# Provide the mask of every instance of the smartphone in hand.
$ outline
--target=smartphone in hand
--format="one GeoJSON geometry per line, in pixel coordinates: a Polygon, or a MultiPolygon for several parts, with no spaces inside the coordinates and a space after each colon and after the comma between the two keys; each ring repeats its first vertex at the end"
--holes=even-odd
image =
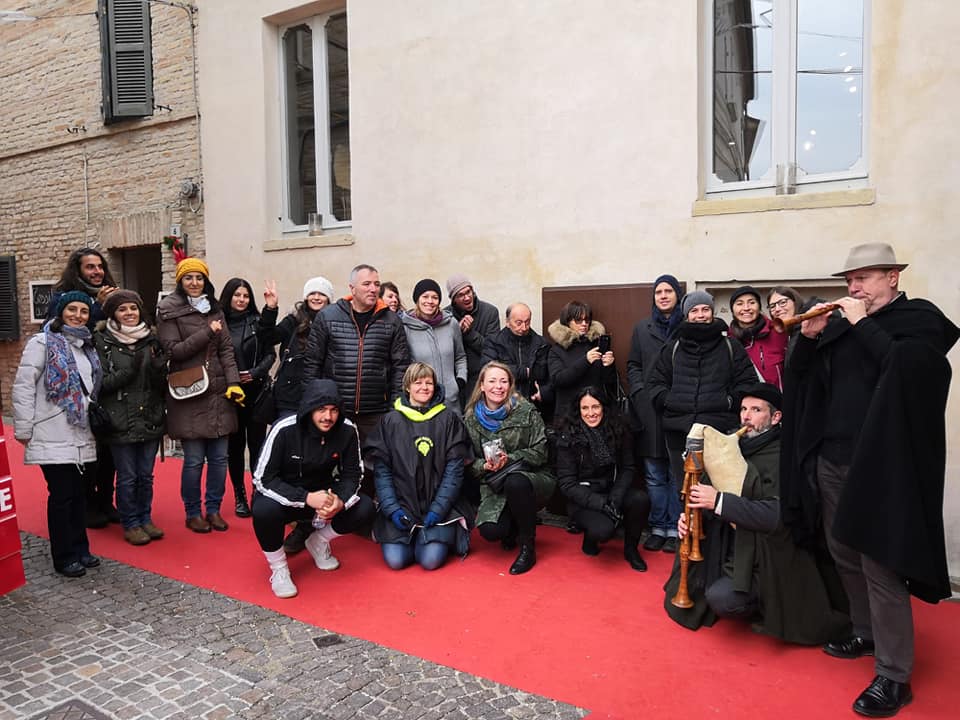
{"type": "Polygon", "coordinates": [[[610,351],[611,347],[611,336],[608,334],[602,334],[599,338],[598,348],[601,354],[605,354],[606,352],[610,351]]]}

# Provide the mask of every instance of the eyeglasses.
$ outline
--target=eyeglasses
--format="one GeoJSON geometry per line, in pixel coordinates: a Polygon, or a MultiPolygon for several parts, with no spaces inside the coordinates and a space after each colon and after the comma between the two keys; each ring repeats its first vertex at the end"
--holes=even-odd
{"type": "Polygon", "coordinates": [[[787,305],[792,300],[789,298],[785,298],[774,302],[769,302],[768,305],[769,309],[786,309],[787,305]]]}

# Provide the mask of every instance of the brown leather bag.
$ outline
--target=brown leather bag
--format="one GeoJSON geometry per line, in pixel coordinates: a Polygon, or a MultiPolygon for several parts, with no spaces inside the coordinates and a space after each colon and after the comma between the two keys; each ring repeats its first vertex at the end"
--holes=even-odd
{"type": "Polygon", "coordinates": [[[205,364],[173,372],[168,374],[168,386],[171,397],[178,400],[187,399],[201,394],[209,388],[209,379],[205,364]]]}

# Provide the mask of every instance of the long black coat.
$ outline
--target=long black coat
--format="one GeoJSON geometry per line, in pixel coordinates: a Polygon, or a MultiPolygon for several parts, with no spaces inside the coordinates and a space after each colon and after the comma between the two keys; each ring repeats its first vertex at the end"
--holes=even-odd
{"type": "Polygon", "coordinates": [[[710,324],[682,322],[678,327],[675,341],[664,345],[648,381],[648,390],[652,401],[660,413],[664,430],[686,434],[694,422],[704,423],[722,431],[731,430],[739,425],[737,398],[745,388],[757,382],[759,378],[749,357],[741,344],[724,336],[726,325],[722,320],[716,319],[710,324]]]}
{"type": "Polygon", "coordinates": [[[627,375],[631,408],[631,419],[635,428],[638,432],[638,452],[640,457],[651,458],[663,458],[667,456],[660,419],[651,399],[648,386],[651,374],[665,342],[652,318],[648,318],[639,322],[634,328],[631,340],[631,348],[627,363],[627,375]]]}
{"type": "Polygon", "coordinates": [[[831,392],[845,384],[843,377],[835,378],[835,357],[849,350],[860,357],[855,372],[872,377],[869,387],[875,388],[864,408],[850,408],[846,420],[858,429],[848,476],[841,494],[833,528],[826,528],[836,539],[884,564],[906,579],[910,593],[931,603],[951,595],[946,559],[943,519],[945,456],[945,409],[952,371],[945,355],[960,337],[960,331],[933,303],[901,296],[853,326],[845,319],[832,319],[818,341],[801,336],[787,365],[785,404],[785,446],[791,450],[783,455],[783,515],[800,542],[813,542],[819,531],[820,513],[812,479],[826,424],[831,392]]]}

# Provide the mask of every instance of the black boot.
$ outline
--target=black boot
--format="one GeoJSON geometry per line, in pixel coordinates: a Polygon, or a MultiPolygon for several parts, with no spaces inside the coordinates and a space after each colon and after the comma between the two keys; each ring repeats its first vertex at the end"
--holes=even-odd
{"type": "Polygon", "coordinates": [[[521,541],[520,550],[516,559],[509,569],[509,573],[513,575],[518,575],[528,572],[535,565],[536,561],[535,543],[533,539],[521,541]]]}
{"type": "Polygon", "coordinates": [[[244,518],[250,517],[252,513],[247,499],[245,485],[241,483],[234,485],[235,503],[235,514],[237,517],[244,518]]]}
{"type": "Polygon", "coordinates": [[[647,565],[639,553],[638,542],[625,541],[624,550],[624,558],[630,565],[633,569],[642,572],[647,571],[647,565]]]}

